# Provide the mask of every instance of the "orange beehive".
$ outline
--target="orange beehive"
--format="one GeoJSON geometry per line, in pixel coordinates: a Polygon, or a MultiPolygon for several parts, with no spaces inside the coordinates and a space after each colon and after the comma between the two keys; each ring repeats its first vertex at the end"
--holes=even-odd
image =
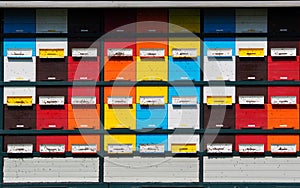
{"type": "Polygon", "coordinates": [[[297,135],[270,135],[272,136],[268,136],[268,151],[271,151],[271,145],[274,144],[296,144],[296,150],[299,151],[299,136],[297,135]]]}
{"type": "Polygon", "coordinates": [[[295,105],[279,105],[279,106],[268,104],[268,127],[269,129],[278,128],[288,128],[299,129],[299,104],[295,105]]]}
{"type": "Polygon", "coordinates": [[[100,127],[100,106],[99,104],[95,105],[74,106],[70,104],[68,106],[68,129],[84,128],[99,129],[100,127]]]}
{"type": "Polygon", "coordinates": [[[134,87],[105,87],[104,92],[104,103],[107,104],[108,104],[108,97],[114,96],[113,97],[119,96],[122,97],[132,97],[132,102],[133,104],[136,103],[136,88],[134,87]]]}
{"type": "Polygon", "coordinates": [[[104,64],[104,79],[105,81],[116,80],[128,80],[135,81],[136,79],[136,45],[135,41],[122,39],[122,41],[118,40],[117,41],[112,39],[113,40],[105,41],[104,46],[104,57],[105,55],[104,64]],[[115,51],[113,52],[115,53],[111,54],[111,50],[115,51]],[[120,55],[120,53],[124,53],[126,54],[120,55]]]}
{"type": "Polygon", "coordinates": [[[73,136],[68,136],[68,151],[72,151],[72,146],[73,144],[80,145],[92,145],[96,144],[97,146],[97,151],[100,151],[100,136],[96,135],[71,135],[73,136]]]}

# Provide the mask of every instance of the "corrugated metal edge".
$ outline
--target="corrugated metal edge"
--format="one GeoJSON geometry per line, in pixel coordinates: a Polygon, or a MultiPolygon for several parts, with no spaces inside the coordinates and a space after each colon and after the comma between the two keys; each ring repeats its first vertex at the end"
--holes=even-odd
{"type": "Polygon", "coordinates": [[[127,8],[132,7],[130,8],[149,7],[165,7],[169,8],[174,7],[210,7],[214,8],[219,7],[300,7],[300,1],[220,1],[160,1],[101,1],[42,1],[0,1],[0,8],[78,8],[76,7],[85,8],[109,8],[107,7],[114,8],[127,8]]]}

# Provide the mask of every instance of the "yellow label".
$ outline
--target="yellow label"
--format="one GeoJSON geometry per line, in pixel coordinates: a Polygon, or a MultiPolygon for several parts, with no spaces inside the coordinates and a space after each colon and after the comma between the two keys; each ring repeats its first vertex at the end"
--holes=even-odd
{"type": "Polygon", "coordinates": [[[41,58],[64,58],[64,49],[40,49],[39,56],[41,58]]]}
{"type": "Polygon", "coordinates": [[[264,57],[264,48],[240,48],[239,51],[239,57],[264,57]]]}
{"type": "Polygon", "coordinates": [[[184,127],[188,126],[188,124],[180,124],[180,126],[184,127]]]}
{"type": "Polygon", "coordinates": [[[29,98],[28,96],[24,97],[19,97],[19,96],[17,97],[7,97],[7,105],[10,106],[32,106],[32,99],[31,95],[29,98]]]}
{"type": "Polygon", "coordinates": [[[248,32],[256,32],[256,30],[254,29],[248,29],[248,32]]]}
{"type": "Polygon", "coordinates": [[[232,105],[232,96],[208,96],[207,99],[207,104],[210,105],[232,105]]]}
{"type": "Polygon", "coordinates": [[[171,149],[173,154],[174,153],[196,153],[197,150],[196,145],[197,144],[172,144],[171,149]]]}

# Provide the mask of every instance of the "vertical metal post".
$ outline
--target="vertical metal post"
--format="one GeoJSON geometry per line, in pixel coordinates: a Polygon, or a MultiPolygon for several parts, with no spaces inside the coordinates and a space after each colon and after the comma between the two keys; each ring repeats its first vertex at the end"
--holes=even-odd
{"type": "MultiPolygon", "coordinates": [[[[0,38],[0,54],[1,58],[0,59],[0,64],[3,66],[0,66],[0,81],[3,81],[3,69],[4,71],[3,64],[3,28],[4,24],[3,22],[4,16],[3,9],[1,9],[0,12],[0,21],[1,19],[0,25],[0,29],[1,33],[0,38]]],[[[1,141],[0,148],[0,153],[1,151],[0,160],[0,188],[3,187],[3,151],[4,139],[3,135],[0,135],[0,143],[1,141]]],[[[3,86],[1,86],[0,89],[0,130],[3,130],[4,128],[4,124],[3,126],[4,121],[3,104],[3,86]]]]}
{"type": "MultiPolygon", "coordinates": [[[[100,137],[100,154],[99,173],[99,182],[102,183],[103,183],[104,177],[104,168],[103,170],[104,160],[103,156],[104,152],[104,135],[106,134],[101,134],[100,137]]],[[[104,86],[100,86],[100,130],[103,131],[104,129],[104,90],[104,86]]],[[[100,42],[100,82],[103,82],[104,80],[104,59],[104,40],[102,37],[99,42],[100,42]]]]}
{"type": "MultiPolygon", "coordinates": [[[[203,43],[204,39],[203,34],[204,28],[203,30],[204,22],[204,12],[203,14],[204,9],[200,9],[200,35],[199,33],[200,41],[200,80],[203,80],[204,76],[203,72],[204,58],[204,45],[203,43]]],[[[203,182],[203,158],[204,144],[202,140],[203,138],[203,134],[201,134],[200,137],[200,147],[199,166],[199,181],[202,182],[203,182]]],[[[204,88],[203,86],[199,86],[200,88],[200,129],[204,129],[204,107],[203,100],[204,88]]]]}

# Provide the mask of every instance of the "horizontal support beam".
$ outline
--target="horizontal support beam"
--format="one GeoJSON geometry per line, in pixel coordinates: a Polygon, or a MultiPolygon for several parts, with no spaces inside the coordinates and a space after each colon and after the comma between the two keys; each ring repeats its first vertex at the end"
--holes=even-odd
{"type": "Polygon", "coordinates": [[[43,157],[83,157],[87,158],[92,157],[116,157],[123,158],[121,157],[131,158],[136,156],[143,157],[154,157],[158,158],[167,157],[189,157],[194,158],[206,156],[217,157],[222,157],[220,158],[227,157],[239,156],[244,157],[254,157],[256,158],[269,156],[267,157],[291,157],[300,156],[300,152],[297,152],[293,154],[286,154],[282,155],[278,154],[273,154],[269,151],[265,151],[264,153],[256,154],[249,154],[239,153],[238,151],[234,151],[231,153],[220,153],[208,154],[207,151],[197,151],[197,153],[173,153],[170,151],[166,151],[163,153],[156,153],[158,154],[151,153],[145,154],[147,153],[141,153],[137,151],[135,151],[131,154],[109,154],[106,152],[98,152],[94,154],[72,154],[72,152],[66,152],[58,154],[43,154],[39,152],[36,152],[24,154],[10,153],[4,152],[0,153],[0,156],[5,157],[9,157],[16,158],[18,157],[22,158],[43,157]]]}
{"type": "Polygon", "coordinates": [[[101,86],[105,87],[118,86],[122,87],[123,86],[191,86],[230,86],[256,86],[254,87],[261,86],[300,86],[300,81],[169,81],[171,82],[165,81],[101,81],[97,82],[91,81],[76,81],[72,82],[64,81],[47,81],[27,82],[23,81],[1,82],[0,80],[0,86],[10,87],[23,86],[58,86],[56,87],[63,86],[101,86]]]}
{"type": "Polygon", "coordinates": [[[233,182],[229,183],[225,182],[217,182],[209,183],[211,182],[197,183],[188,183],[190,182],[184,183],[162,183],[158,182],[150,183],[136,183],[130,182],[132,183],[14,183],[0,184],[4,187],[28,187],[35,188],[35,187],[39,188],[60,187],[74,187],[97,188],[106,188],[110,187],[114,188],[118,187],[127,188],[137,187],[138,188],[156,188],[160,187],[165,188],[193,188],[197,187],[202,188],[223,188],[244,187],[267,188],[281,187],[284,188],[293,188],[300,187],[300,183],[279,183],[281,182],[275,183],[276,182],[270,183],[264,183],[256,182],[258,183],[238,182],[233,182]]]}
{"type": "Polygon", "coordinates": [[[239,130],[233,129],[196,129],[198,130],[190,129],[174,129],[176,130],[171,129],[167,130],[159,129],[139,129],[135,130],[123,129],[99,130],[85,129],[77,130],[0,130],[0,135],[17,135],[15,136],[24,135],[67,135],[90,134],[106,135],[115,134],[145,134],[143,135],[152,134],[175,134],[206,135],[206,134],[211,135],[225,135],[248,134],[253,134],[274,135],[272,134],[281,135],[292,134],[296,135],[300,134],[300,130],[288,129],[274,129],[270,130],[252,129],[243,129],[239,130]]]}
{"type": "Polygon", "coordinates": [[[0,7],[5,8],[66,8],[79,8],[77,7],[84,8],[144,8],[148,7],[161,8],[168,7],[166,8],[179,7],[184,7],[188,8],[203,7],[213,8],[220,7],[291,7],[291,6],[295,7],[299,7],[300,5],[298,1],[289,1],[283,0],[281,1],[222,1],[220,4],[220,1],[154,1],[94,1],[0,1],[0,7]]]}
{"type": "MultiPolygon", "coordinates": [[[[278,38],[284,38],[288,39],[299,40],[300,36],[300,33],[125,33],[109,32],[107,33],[82,33],[78,34],[66,33],[8,33],[0,34],[0,37],[7,38],[33,38],[46,37],[48,38],[67,37],[70,39],[91,40],[95,41],[99,39],[104,39],[108,41],[117,39],[144,38],[168,38],[166,37],[175,38],[175,37],[182,38],[186,38],[186,40],[192,40],[196,38],[215,37],[213,38],[224,37],[268,37],[272,40],[278,38]]],[[[165,23],[168,24],[170,23],[165,23]]]]}

